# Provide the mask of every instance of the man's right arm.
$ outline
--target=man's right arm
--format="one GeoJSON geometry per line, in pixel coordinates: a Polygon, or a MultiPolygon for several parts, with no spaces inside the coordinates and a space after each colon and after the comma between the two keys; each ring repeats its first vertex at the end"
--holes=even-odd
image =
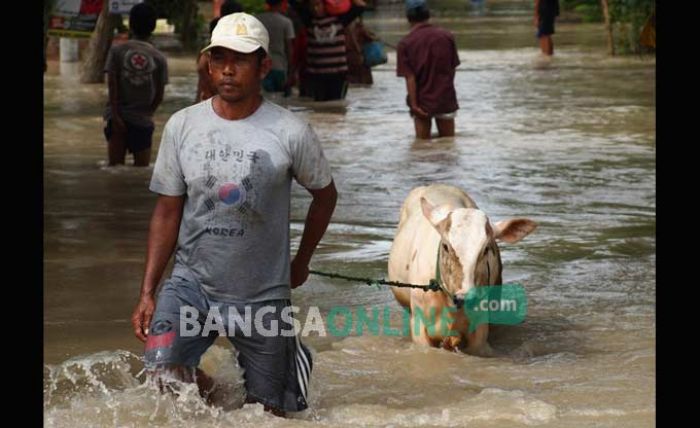
{"type": "Polygon", "coordinates": [[[105,72],[107,73],[108,93],[111,117],[112,127],[113,131],[120,133],[126,132],[126,127],[123,121],[119,107],[119,89],[120,68],[115,64],[119,64],[118,59],[114,57],[117,55],[116,50],[112,48],[109,51],[105,66],[105,72]]]}
{"type": "Polygon", "coordinates": [[[108,71],[108,89],[112,126],[114,131],[121,133],[126,132],[126,127],[121,116],[119,105],[119,97],[118,88],[119,74],[117,70],[108,71]]]}
{"type": "Polygon", "coordinates": [[[405,76],[406,80],[408,96],[409,100],[409,106],[412,113],[420,118],[426,118],[430,116],[419,106],[417,100],[417,86],[416,82],[415,75],[411,73],[407,73],[405,76]]]}
{"type": "Polygon", "coordinates": [[[133,313],[131,320],[135,335],[142,341],[146,341],[149,327],[155,308],[155,291],[170,258],[175,248],[184,204],[185,196],[171,196],[159,195],[150,222],[145,271],[139,301],[133,313]]]}

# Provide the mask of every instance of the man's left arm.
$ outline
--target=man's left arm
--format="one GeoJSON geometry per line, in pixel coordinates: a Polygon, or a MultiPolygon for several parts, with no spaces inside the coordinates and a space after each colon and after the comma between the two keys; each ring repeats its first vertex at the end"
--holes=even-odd
{"type": "Polygon", "coordinates": [[[309,265],[312,255],[325,232],[335,208],[337,197],[337,191],[332,179],[329,185],[320,189],[307,189],[313,198],[308,211],[302,236],[298,251],[291,264],[291,288],[296,288],[303,284],[309,276],[309,265]]]}

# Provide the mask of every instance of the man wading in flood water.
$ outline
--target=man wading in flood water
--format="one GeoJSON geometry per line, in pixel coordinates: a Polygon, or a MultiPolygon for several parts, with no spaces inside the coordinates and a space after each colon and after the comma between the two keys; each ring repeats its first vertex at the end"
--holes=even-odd
{"type": "MultiPolygon", "coordinates": [[[[202,324],[213,310],[223,315],[221,322],[228,332],[229,312],[266,311],[262,321],[263,329],[287,324],[283,311],[291,306],[291,289],[302,285],[308,276],[310,259],[330,220],[337,197],[329,166],[315,133],[310,125],[287,110],[261,98],[261,83],[271,66],[268,50],[269,37],[264,25],[250,14],[237,13],[221,17],[213,33],[211,44],[204,49],[209,58],[209,72],[218,92],[216,96],[175,113],[166,123],[150,187],[158,196],[150,225],[146,264],[140,299],[131,319],[136,336],[145,343],[145,365],[150,375],[162,381],[170,377],[197,383],[202,394],[209,398],[216,389],[211,379],[198,368],[201,356],[214,341],[218,334],[188,335],[179,330],[184,306],[197,310],[202,324]],[[290,264],[289,217],[292,177],[313,195],[299,248],[290,264]],[[155,290],[173,250],[175,254],[174,270],[155,299],[155,290]]],[[[238,361],[244,372],[247,401],[262,403],[266,410],[278,415],[307,408],[307,387],[312,366],[311,355],[295,335],[268,334],[255,326],[249,335],[236,330],[229,338],[238,352],[238,361]]]]}

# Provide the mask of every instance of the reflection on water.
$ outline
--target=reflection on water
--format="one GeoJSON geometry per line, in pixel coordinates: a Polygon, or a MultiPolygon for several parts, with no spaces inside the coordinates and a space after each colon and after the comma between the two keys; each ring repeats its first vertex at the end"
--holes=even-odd
{"type": "MultiPolygon", "coordinates": [[[[128,322],[140,285],[149,217],[155,198],[146,188],[153,168],[104,167],[106,154],[101,115],[107,92],[103,85],[81,85],[54,62],[45,77],[45,265],[45,420],[47,426],[220,426],[237,425],[332,426],[433,424],[439,426],[653,426],[655,413],[655,126],[654,59],[607,58],[601,25],[563,23],[557,27],[556,56],[545,68],[539,65],[526,2],[487,2],[486,14],[438,20],[457,33],[461,62],[456,79],[459,107],[455,138],[416,142],[405,102],[405,82],[395,77],[395,58],[374,70],[375,86],[351,88],[346,103],[328,106],[292,98],[277,100],[314,125],[331,163],[340,197],[333,222],[312,263],[315,269],[376,278],[386,277],[386,262],[401,203],[412,187],[439,181],[463,186],[493,220],[522,216],[538,221],[540,228],[517,245],[503,245],[504,280],[525,284],[531,309],[524,325],[497,328],[491,344],[505,356],[487,359],[416,347],[402,337],[310,337],[305,340],[316,352],[309,410],[286,422],[263,414],[259,405],[240,406],[240,377],[225,341],[207,353],[203,363],[230,387],[230,409],[207,408],[186,391],[178,398],[161,396],[142,383],[141,347],[128,322]]],[[[333,305],[398,308],[388,290],[313,276],[292,298],[304,313],[313,304],[326,314],[333,305]]],[[[170,56],[171,80],[156,118],[155,147],[169,115],[192,102],[195,84],[194,57],[170,56]]],[[[405,21],[378,15],[366,23],[391,42],[407,32],[405,21]]],[[[310,196],[295,184],[292,211],[292,236],[298,241],[310,196]]],[[[393,311],[392,326],[401,324],[399,311],[393,311]]]]}

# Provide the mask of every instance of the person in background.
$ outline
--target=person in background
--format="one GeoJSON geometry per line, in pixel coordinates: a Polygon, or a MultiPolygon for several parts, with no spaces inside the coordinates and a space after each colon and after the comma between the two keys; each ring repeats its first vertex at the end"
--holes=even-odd
{"type": "Polygon", "coordinates": [[[295,32],[295,36],[291,61],[294,74],[291,78],[292,86],[298,85],[299,94],[300,98],[309,96],[308,88],[309,84],[308,74],[306,71],[307,45],[308,40],[307,31],[305,24],[306,17],[308,17],[310,8],[309,4],[309,0],[288,0],[289,6],[287,13],[293,23],[295,32]]]}
{"type": "Polygon", "coordinates": [[[432,119],[435,119],[440,137],[454,136],[454,121],[458,108],[454,84],[455,70],[460,63],[454,37],[450,32],[429,23],[430,14],[425,0],[406,0],[406,15],[411,27],[409,34],[400,41],[397,47],[397,75],[405,78],[407,89],[407,103],[414,121],[416,137],[420,139],[430,139],[432,119]]]}
{"type": "MultiPolygon", "coordinates": [[[[208,72],[208,56],[200,52],[197,58],[197,72],[198,76],[197,93],[195,99],[195,103],[205,100],[216,94],[216,88],[214,87],[208,72]]],[[[211,35],[219,19],[223,16],[239,12],[243,12],[243,7],[234,0],[227,0],[221,5],[220,12],[220,16],[212,19],[209,25],[209,31],[211,35]]]]}
{"type": "Polygon", "coordinates": [[[154,129],[153,114],[163,100],[164,88],[168,81],[168,70],[166,57],[148,41],[156,25],[156,10],[151,6],[143,2],[132,7],[129,17],[130,39],[123,44],[111,46],[104,69],[107,74],[109,99],[104,114],[105,123],[104,134],[108,144],[108,161],[110,166],[124,164],[127,151],[133,154],[135,166],[148,166],[150,162],[152,139],[154,129]]]}
{"type": "Polygon", "coordinates": [[[553,56],[554,50],[552,36],[555,32],[554,27],[555,18],[559,15],[559,0],[535,0],[535,18],[534,22],[537,29],[536,35],[539,40],[540,47],[542,55],[553,56]]]}
{"type": "Polygon", "coordinates": [[[324,0],[310,0],[311,12],[304,17],[308,35],[307,48],[306,74],[308,78],[309,88],[308,86],[309,95],[316,101],[324,101],[344,99],[347,91],[347,74],[348,70],[346,46],[346,36],[345,29],[348,24],[363,13],[365,8],[365,0],[353,0],[352,5],[348,12],[340,15],[327,15],[324,0]]]}
{"type": "Polygon", "coordinates": [[[348,69],[347,79],[349,83],[369,85],[373,84],[373,80],[371,68],[364,63],[363,46],[367,43],[378,40],[376,36],[365,27],[361,17],[359,17],[346,26],[346,42],[348,69]]]}
{"type": "Polygon", "coordinates": [[[263,89],[267,92],[284,92],[285,96],[289,95],[291,91],[291,83],[293,79],[294,73],[291,67],[291,59],[293,55],[293,44],[295,36],[292,20],[284,15],[283,13],[287,6],[285,0],[266,0],[268,11],[262,13],[256,16],[263,24],[268,31],[270,39],[269,46],[269,52],[272,62],[272,68],[263,81],[263,89]]]}

